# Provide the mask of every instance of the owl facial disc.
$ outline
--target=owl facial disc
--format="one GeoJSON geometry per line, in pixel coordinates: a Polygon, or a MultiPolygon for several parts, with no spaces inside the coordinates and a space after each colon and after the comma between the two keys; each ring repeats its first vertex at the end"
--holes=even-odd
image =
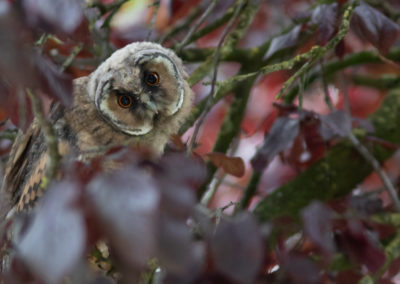
{"type": "Polygon", "coordinates": [[[91,79],[94,96],[94,101],[100,113],[114,128],[129,135],[136,136],[144,135],[150,132],[158,121],[164,121],[177,113],[182,108],[185,97],[185,83],[184,79],[185,73],[182,68],[182,64],[173,52],[155,44],[146,43],[142,49],[135,49],[138,45],[133,44],[117,51],[96,70],[91,79]],[[96,78],[97,74],[102,74],[102,78],[96,78]]]}

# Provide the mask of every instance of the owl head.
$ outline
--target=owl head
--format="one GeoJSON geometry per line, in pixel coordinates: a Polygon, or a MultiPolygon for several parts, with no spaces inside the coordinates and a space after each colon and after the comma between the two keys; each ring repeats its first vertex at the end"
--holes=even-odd
{"type": "Polygon", "coordinates": [[[181,60],[176,56],[174,52],[155,43],[142,42],[140,43],[133,43],[115,52],[94,71],[90,76],[88,87],[88,94],[103,118],[118,130],[128,135],[135,136],[145,135],[153,129],[158,120],[163,120],[176,114],[182,106],[187,88],[185,79],[187,75],[184,70],[181,60]]]}

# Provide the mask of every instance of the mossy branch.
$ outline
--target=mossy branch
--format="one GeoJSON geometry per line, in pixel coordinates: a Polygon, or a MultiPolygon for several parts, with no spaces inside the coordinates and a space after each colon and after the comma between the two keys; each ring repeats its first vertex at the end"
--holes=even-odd
{"type": "Polygon", "coordinates": [[[325,46],[315,46],[308,52],[309,54],[310,61],[307,62],[297,71],[285,82],[277,96],[279,99],[284,93],[296,80],[302,76],[306,75],[309,70],[313,67],[314,63],[319,62],[327,53],[335,48],[340,41],[344,38],[348,31],[350,27],[350,22],[352,14],[355,8],[359,4],[355,1],[348,5],[343,14],[343,18],[338,32],[325,46]]]}
{"type": "MultiPolygon", "coordinates": [[[[373,171],[373,167],[369,163],[365,163],[365,160],[348,141],[343,141],[335,146],[321,159],[293,180],[285,184],[259,202],[254,210],[254,214],[261,220],[270,220],[277,217],[286,215],[296,217],[301,209],[314,199],[325,201],[335,197],[339,197],[348,194],[355,186],[361,182],[373,171]]],[[[379,110],[369,117],[376,130],[375,136],[386,141],[396,144],[400,144],[400,131],[398,127],[400,123],[400,89],[394,89],[387,96],[379,110]]],[[[379,162],[382,162],[389,158],[395,151],[391,149],[386,149],[381,146],[376,144],[369,145],[370,151],[379,162]]]]}
{"type": "MultiPolygon", "coordinates": [[[[216,142],[213,148],[213,152],[219,152],[224,153],[228,150],[233,139],[236,137],[240,130],[240,125],[245,113],[247,103],[255,78],[251,78],[242,84],[238,85],[234,92],[234,100],[223,122],[216,142]]],[[[257,11],[259,5],[259,1],[249,0],[238,18],[236,29],[227,37],[226,44],[222,50],[221,49],[221,55],[224,50],[231,50],[238,41],[245,33],[253,19],[257,11]]],[[[200,199],[207,189],[208,184],[210,183],[217,169],[210,161],[207,165],[209,176],[207,180],[199,190],[197,195],[200,199]]],[[[249,66],[242,66],[241,71],[239,71],[244,73],[253,72],[260,67],[256,64],[249,64],[249,66]]],[[[238,1],[239,5],[242,1],[238,1]]]]}
{"type": "MultiPolygon", "coordinates": [[[[337,73],[338,71],[343,70],[349,67],[364,64],[379,64],[383,63],[379,55],[374,52],[370,51],[362,51],[364,52],[354,53],[347,56],[343,59],[330,62],[324,65],[324,70],[321,74],[321,70],[317,70],[310,73],[305,79],[304,88],[306,88],[311,85],[314,81],[322,76],[328,77],[333,74],[337,73]]],[[[294,101],[299,90],[299,86],[298,85],[294,87],[285,95],[284,100],[285,103],[290,104],[294,101]]],[[[395,48],[387,54],[387,58],[394,61],[400,61],[400,48],[395,48]]]]}

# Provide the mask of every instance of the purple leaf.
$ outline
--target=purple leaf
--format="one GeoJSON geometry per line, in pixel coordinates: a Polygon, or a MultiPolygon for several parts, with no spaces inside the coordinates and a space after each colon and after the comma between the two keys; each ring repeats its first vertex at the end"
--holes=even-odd
{"type": "Polygon", "coordinates": [[[8,11],[3,14],[0,14],[0,32],[1,36],[0,45],[0,70],[2,79],[6,79],[10,84],[32,85],[36,81],[34,69],[32,65],[31,59],[32,52],[31,48],[27,45],[27,41],[31,36],[29,32],[22,24],[20,20],[15,16],[14,11],[8,11]]]}
{"type": "Polygon", "coordinates": [[[310,239],[319,247],[326,253],[329,255],[333,253],[334,249],[333,235],[332,228],[332,212],[327,206],[322,203],[318,201],[313,201],[310,205],[303,209],[301,214],[304,226],[305,232],[310,239]]]}
{"type": "Polygon", "coordinates": [[[378,10],[374,8],[363,2],[355,9],[352,18],[352,27],[359,35],[362,39],[368,41],[377,48],[382,54],[386,54],[390,49],[397,37],[397,34],[399,30],[399,26],[393,21],[378,10]]]}
{"type": "MultiPolygon", "coordinates": [[[[192,241],[192,234],[187,224],[187,220],[194,211],[194,207],[196,203],[195,192],[188,185],[188,176],[183,173],[181,177],[175,176],[173,171],[167,166],[168,170],[162,174],[157,176],[157,182],[161,190],[161,206],[159,232],[158,258],[163,267],[167,269],[169,274],[178,274],[186,279],[193,278],[200,272],[205,255],[205,251],[204,247],[195,245],[192,241]]],[[[181,160],[186,160],[190,165],[190,161],[181,156],[181,160]]]]}
{"type": "Polygon", "coordinates": [[[308,284],[316,283],[320,283],[320,272],[316,264],[309,259],[303,256],[290,254],[284,258],[283,268],[293,281],[293,283],[310,283],[308,284]]]}
{"type": "Polygon", "coordinates": [[[373,133],[375,132],[375,128],[373,124],[370,120],[354,117],[352,119],[353,121],[357,126],[358,127],[362,128],[368,132],[369,133],[373,133]]]}
{"type": "Polygon", "coordinates": [[[294,47],[297,44],[301,29],[301,25],[297,25],[289,32],[283,35],[274,38],[271,43],[265,58],[269,58],[270,57],[277,52],[283,49],[294,47]]]}
{"type": "Polygon", "coordinates": [[[54,65],[51,61],[37,54],[34,58],[34,64],[38,70],[38,74],[40,77],[41,89],[47,93],[50,97],[58,101],[61,101],[64,105],[68,106],[72,104],[72,79],[68,76],[60,71],[58,67],[54,65]]]}
{"type": "Polygon", "coordinates": [[[51,32],[55,30],[60,30],[67,33],[71,33],[78,27],[82,20],[83,16],[83,8],[82,10],[83,1],[79,0],[72,0],[68,1],[62,0],[26,0],[22,2],[28,22],[34,26],[40,26],[46,30],[51,32]]]}
{"type": "Polygon", "coordinates": [[[352,124],[351,117],[346,113],[342,111],[335,111],[327,115],[319,116],[321,121],[319,131],[324,140],[327,141],[331,139],[336,136],[342,137],[346,137],[350,133],[352,128],[352,124]]]}
{"type": "Polygon", "coordinates": [[[204,181],[207,175],[207,171],[203,160],[199,159],[189,158],[185,155],[178,153],[172,153],[164,156],[161,160],[161,164],[165,171],[165,175],[169,177],[169,179],[187,184],[192,186],[201,185],[204,181]]]}
{"type": "Polygon", "coordinates": [[[356,195],[357,196],[351,196],[349,200],[349,203],[350,207],[357,211],[358,213],[366,215],[370,215],[379,213],[383,211],[383,203],[381,199],[375,196],[361,195],[360,196],[356,195]]]}
{"type": "Polygon", "coordinates": [[[60,283],[64,276],[74,268],[79,260],[84,256],[86,237],[84,218],[78,208],[74,206],[77,202],[78,194],[75,184],[70,182],[61,182],[52,187],[37,208],[37,211],[31,224],[17,245],[18,257],[29,267],[33,274],[38,276],[42,279],[49,283],[60,283]]]}
{"type": "Polygon", "coordinates": [[[160,197],[156,186],[151,178],[142,169],[131,167],[126,167],[122,169],[105,175],[100,175],[94,178],[88,185],[88,191],[94,206],[95,214],[104,230],[103,233],[109,241],[111,247],[122,260],[131,265],[141,266],[146,264],[150,257],[154,256],[156,245],[159,201],[160,197]]]}
{"type": "Polygon", "coordinates": [[[215,263],[216,269],[228,276],[239,283],[252,283],[261,268],[263,257],[263,246],[261,234],[259,230],[258,225],[251,214],[243,212],[232,219],[227,219],[223,218],[218,226],[211,242],[211,252],[215,263]]]}
{"type": "Polygon", "coordinates": [[[337,2],[332,4],[325,4],[317,6],[314,10],[312,14],[312,23],[317,25],[319,29],[318,38],[319,42],[323,44],[327,43],[330,40],[334,33],[336,28],[338,8],[337,2]]]}
{"type": "Polygon", "coordinates": [[[297,136],[299,132],[299,119],[291,119],[288,117],[278,117],[275,121],[271,128],[270,133],[266,135],[262,146],[258,150],[253,158],[252,157],[251,163],[254,169],[258,171],[262,171],[265,168],[275,155],[288,148],[292,145],[293,141],[297,136]]]}
{"type": "Polygon", "coordinates": [[[175,274],[192,281],[201,271],[205,258],[205,248],[204,243],[196,243],[192,241],[192,235],[184,219],[178,219],[168,214],[162,214],[161,219],[161,223],[159,227],[159,238],[157,258],[162,266],[162,267],[166,268],[168,274],[175,274]]]}

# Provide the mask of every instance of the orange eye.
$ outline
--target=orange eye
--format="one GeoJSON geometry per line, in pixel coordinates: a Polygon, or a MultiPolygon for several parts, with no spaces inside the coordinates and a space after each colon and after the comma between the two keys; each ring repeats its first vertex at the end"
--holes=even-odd
{"type": "Polygon", "coordinates": [[[145,80],[147,85],[150,86],[157,86],[159,83],[159,75],[155,72],[150,72],[146,75],[145,80]]]}
{"type": "Polygon", "coordinates": [[[120,107],[124,108],[128,108],[132,105],[133,101],[133,98],[131,96],[127,95],[120,95],[117,100],[120,107]]]}

